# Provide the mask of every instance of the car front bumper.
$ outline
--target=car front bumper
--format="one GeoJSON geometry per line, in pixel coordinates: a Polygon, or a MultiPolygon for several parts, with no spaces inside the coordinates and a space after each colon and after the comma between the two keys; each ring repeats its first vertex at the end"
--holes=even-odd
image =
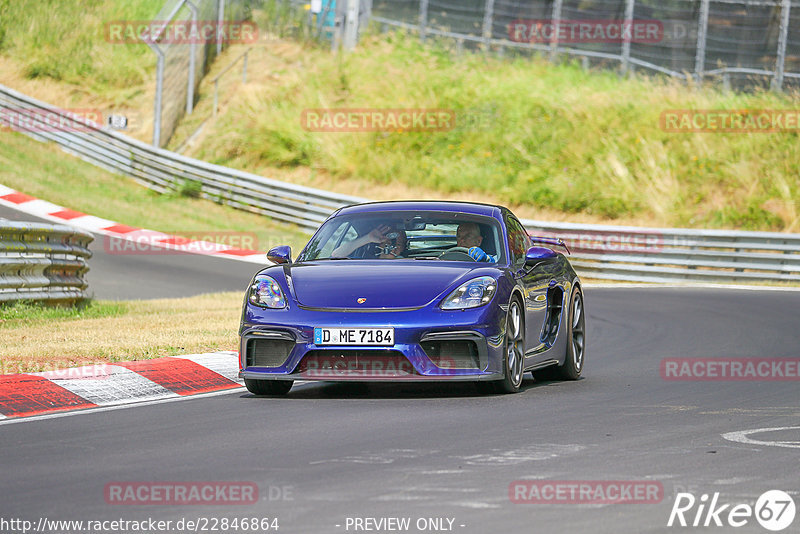
{"type": "Polygon", "coordinates": [[[240,377],[248,379],[273,380],[379,381],[477,381],[501,379],[504,375],[503,353],[504,313],[496,306],[487,306],[470,310],[446,311],[437,308],[405,311],[381,311],[361,313],[303,310],[263,310],[255,320],[243,322],[240,331],[240,377]],[[395,344],[391,347],[314,345],[314,327],[365,328],[394,327],[395,344]]]}

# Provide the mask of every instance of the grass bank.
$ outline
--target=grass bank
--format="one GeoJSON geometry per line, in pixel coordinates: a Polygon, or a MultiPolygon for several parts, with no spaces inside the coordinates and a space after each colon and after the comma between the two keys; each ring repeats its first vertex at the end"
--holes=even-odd
{"type": "Polygon", "coordinates": [[[79,211],[125,224],[170,233],[195,235],[221,231],[255,234],[255,248],[265,251],[273,246],[288,244],[298,253],[309,237],[294,226],[276,223],[263,216],[238,210],[206,200],[176,194],[162,195],[147,189],[128,178],[110,173],[63,152],[56,145],[40,143],[21,134],[9,132],[0,132],[0,183],[30,195],[79,211]]]}
{"type": "MultiPolygon", "coordinates": [[[[454,55],[441,43],[420,44],[416,37],[398,33],[364,38],[353,53],[336,55],[311,45],[285,40],[251,51],[247,85],[239,84],[225,97],[220,115],[209,120],[189,151],[201,159],[299,182],[375,198],[429,196],[486,199],[517,207],[523,215],[578,220],[625,222],[656,225],[800,231],[800,145],[797,133],[670,133],[660,128],[660,115],[666,110],[699,109],[798,109],[800,96],[770,93],[736,94],[709,87],[699,90],[671,80],[642,77],[621,79],[612,71],[586,70],[571,62],[557,65],[535,58],[500,58],[478,54],[454,55]],[[303,110],[320,108],[428,108],[451,110],[459,117],[471,117],[473,122],[447,131],[412,132],[408,131],[311,133],[301,125],[303,110]]],[[[188,136],[204,114],[210,116],[211,86],[201,88],[200,113],[176,135],[175,144],[188,136]]]]}
{"type": "Polygon", "coordinates": [[[144,44],[128,45],[111,44],[105,40],[105,27],[108,22],[123,20],[151,20],[164,5],[164,0],[40,0],[32,1],[0,0],[0,55],[17,57],[27,78],[46,78],[86,88],[96,94],[138,86],[151,79],[155,64],[153,53],[144,44]]]}
{"type": "MultiPolygon", "coordinates": [[[[248,84],[241,84],[237,68],[222,79],[220,114],[212,116],[213,87],[209,81],[243,50],[234,46],[213,65],[201,88],[195,113],[184,119],[170,145],[175,149],[191,137],[186,155],[288,181],[376,199],[441,198],[480,200],[507,204],[523,216],[555,220],[650,225],[800,231],[800,145],[797,133],[670,133],[660,128],[661,112],[675,109],[799,109],[799,95],[726,93],[714,87],[690,88],[676,81],[644,77],[622,79],[610,71],[586,71],[572,63],[553,64],[540,59],[452,53],[447,44],[430,39],[423,46],[416,37],[398,33],[365,37],[353,53],[336,55],[307,41],[280,39],[262,41],[249,55],[248,84]],[[450,110],[468,123],[447,131],[425,132],[402,131],[334,133],[309,132],[300,124],[303,110],[322,108],[429,108],[450,110]]],[[[150,117],[154,59],[145,45],[112,45],[103,38],[103,25],[111,20],[153,18],[163,0],[43,0],[36,2],[0,1],[0,76],[10,76],[15,88],[60,105],[131,107],[150,117]]],[[[263,33],[277,19],[276,12],[254,12],[263,33]]],[[[148,119],[135,136],[148,140],[148,119]]]]}

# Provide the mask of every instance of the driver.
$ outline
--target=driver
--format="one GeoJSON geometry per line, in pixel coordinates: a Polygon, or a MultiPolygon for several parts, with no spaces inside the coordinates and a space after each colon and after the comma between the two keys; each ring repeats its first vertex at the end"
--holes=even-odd
{"type": "Polygon", "coordinates": [[[497,263],[497,255],[488,255],[480,246],[483,240],[478,224],[473,222],[466,222],[459,224],[456,234],[457,240],[457,246],[467,248],[469,256],[478,262],[488,262],[497,263]]]}

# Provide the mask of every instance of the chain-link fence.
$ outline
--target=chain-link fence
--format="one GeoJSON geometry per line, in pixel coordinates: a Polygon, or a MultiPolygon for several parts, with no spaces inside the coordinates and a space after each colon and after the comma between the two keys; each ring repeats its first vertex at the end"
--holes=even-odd
{"type": "Polygon", "coordinates": [[[174,131],[180,118],[186,113],[191,113],[194,105],[196,89],[214,57],[220,52],[223,44],[234,42],[246,42],[252,35],[246,28],[232,24],[246,19],[249,15],[251,1],[247,0],[168,0],[152,22],[151,31],[145,41],[157,56],[156,90],[154,108],[153,144],[160,147],[166,145],[174,131]]]}
{"type": "Polygon", "coordinates": [[[613,66],[625,72],[640,67],[685,79],[715,77],[724,83],[740,86],[769,85],[777,89],[800,86],[800,2],[791,0],[374,0],[371,18],[383,27],[396,26],[418,31],[422,38],[432,35],[455,39],[459,46],[487,47],[501,51],[538,51],[552,58],[562,55],[582,57],[585,63],[613,66]]]}

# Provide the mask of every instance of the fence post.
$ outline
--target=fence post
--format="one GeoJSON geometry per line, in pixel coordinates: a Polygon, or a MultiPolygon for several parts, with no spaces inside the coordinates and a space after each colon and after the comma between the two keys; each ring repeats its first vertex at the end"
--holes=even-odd
{"type": "Polygon", "coordinates": [[[486,50],[489,49],[493,33],[493,20],[495,0],[486,0],[483,24],[483,30],[482,32],[486,50]]]}
{"type": "Polygon", "coordinates": [[[788,33],[790,17],[791,0],[782,0],[781,20],[780,24],[778,46],[776,61],[775,75],[772,81],[772,89],[781,92],[784,79],[785,59],[788,37],[788,33]]]}
{"type": "Polygon", "coordinates": [[[423,41],[426,39],[426,34],[428,11],[428,0],[420,0],[419,25],[419,32],[420,40],[423,41]]]}
{"type": "Polygon", "coordinates": [[[704,73],[704,66],[706,47],[706,39],[707,33],[709,8],[710,0],[701,0],[700,10],[698,24],[698,28],[697,45],[695,63],[695,76],[698,83],[702,81],[704,73]]]}
{"type": "Polygon", "coordinates": [[[164,68],[164,53],[155,43],[147,42],[148,45],[157,56],[156,89],[154,100],[153,134],[152,143],[154,147],[160,148],[160,143],[161,117],[162,111],[163,88],[164,68]]]}
{"type": "Polygon", "coordinates": [[[633,19],[635,0],[626,0],[625,16],[623,30],[622,62],[621,74],[624,76],[628,71],[629,65],[631,44],[633,25],[633,19]],[[628,28],[628,34],[625,33],[625,28],[628,28]]]}
{"type": "Polygon", "coordinates": [[[356,45],[358,33],[359,17],[359,10],[360,4],[359,0],[347,0],[344,25],[344,31],[343,46],[345,50],[353,50],[356,45]]]}
{"type": "Polygon", "coordinates": [[[550,60],[555,61],[557,56],[558,42],[558,28],[560,27],[560,23],[563,0],[555,0],[551,17],[551,22],[552,32],[550,44],[551,47],[550,52],[550,60]]]}
{"type": "MultiPolygon", "coordinates": [[[[196,40],[192,37],[190,44],[190,54],[188,71],[186,111],[187,116],[193,112],[193,104],[195,84],[196,60],[196,40]]],[[[189,7],[192,13],[191,31],[189,35],[196,35],[198,24],[198,9],[192,0],[186,0],[186,3],[189,7]]],[[[217,36],[220,34],[217,31],[217,36]]]]}
{"type": "Polygon", "coordinates": [[[222,33],[222,28],[224,20],[225,8],[225,0],[219,0],[218,15],[218,24],[216,34],[217,39],[216,48],[216,56],[220,55],[222,48],[222,41],[221,37],[222,33]]]}

